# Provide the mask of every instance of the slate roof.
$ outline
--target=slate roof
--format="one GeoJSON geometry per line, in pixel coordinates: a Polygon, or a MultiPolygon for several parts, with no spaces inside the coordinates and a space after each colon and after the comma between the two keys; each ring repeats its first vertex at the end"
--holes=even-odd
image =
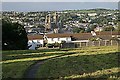
{"type": "MultiPolygon", "coordinates": [[[[90,33],[74,33],[76,34],[70,33],[65,33],[67,34],[63,33],[65,34],[47,34],[47,37],[50,38],[60,38],[67,37],[71,37],[77,40],[87,40],[91,38],[92,36],[92,34],[90,33]]],[[[120,33],[118,32],[112,32],[112,34],[111,36],[111,32],[99,32],[101,33],[97,32],[96,34],[98,35],[95,37],[99,37],[105,40],[111,39],[112,38],[112,35],[116,35],[120,35],[120,33]]],[[[43,35],[28,35],[28,40],[41,39],[43,39],[43,35]]]]}

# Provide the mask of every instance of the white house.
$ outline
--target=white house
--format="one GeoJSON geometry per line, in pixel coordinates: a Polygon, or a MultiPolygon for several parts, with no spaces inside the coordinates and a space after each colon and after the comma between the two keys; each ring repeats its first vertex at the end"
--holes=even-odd
{"type": "Polygon", "coordinates": [[[92,16],[96,16],[98,14],[96,13],[90,13],[87,15],[92,16]]]}
{"type": "Polygon", "coordinates": [[[44,44],[44,40],[48,41],[46,42],[48,43],[52,43],[50,44],[58,42],[56,43],[62,43],[60,42],[65,41],[67,43],[71,42],[72,40],[70,36],[69,35],[57,34],[45,34],[47,35],[42,36],[44,35],[28,35],[28,45],[29,49],[35,50],[36,48],[41,46],[41,48],[44,44]]]}
{"type": "Polygon", "coordinates": [[[71,42],[72,41],[70,36],[69,35],[57,34],[48,34],[47,37],[47,42],[50,43],[56,43],[54,42],[61,43],[62,41],[71,42]]]}
{"type": "Polygon", "coordinates": [[[97,32],[91,31],[91,33],[78,33],[74,34],[70,33],[58,34],[49,34],[43,35],[45,34],[37,35],[28,35],[28,43],[29,49],[35,50],[37,46],[41,46],[41,48],[44,44],[44,39],[46,43],[55,43],[56,42],[61,43],[62,41],[66,41],[65,46],[70,47],[71,45],[71,43],[80,43],[82,47],[82,45],[81,43],[86,43],[86,47],[88,45],[89,39],[90,39],[94,36],[98,37],[96,36],[99,35],[99,37],[103,39],[104,40],[110,40],[111,38],[112,37],[118,37],[116,38],[120,39],[120,34],[117,32],[112,32],[112,36],[111,36],[111,32],[99,32],[101,33],[97,32]],[[69,46],[67,46],[68,43],[69,46]]]}
{"type": "Polygon", "coordinates": [[[28,35],[28,46],[30,50],[34,50],[38,47],[43,46],[44,42],[43,37],[42,35],[28,35]]]}
{"type": "Polygon", "coordinates": [[[96,32],[103,31],[103,27],[97,27],[93,30],[96,32]]]}
{"type": "Polygon", "coordinates": [[[63,41],[67,42],[71,42],[71,37],[58,37],[54,38],[48,38],[48,43],[56,43],[54,42],[61,43],[63,41]]]}

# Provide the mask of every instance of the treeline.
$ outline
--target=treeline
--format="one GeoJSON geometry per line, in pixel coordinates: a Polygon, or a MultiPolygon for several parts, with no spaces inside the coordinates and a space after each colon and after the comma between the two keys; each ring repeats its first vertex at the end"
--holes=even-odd
{"type": "Polygon", "coordinates": [[[12,23],[7,20],[2,20],[2,50],[22,50],[27,49],[27,45],[29,44],[27,44],[28,40],[26,32],[23,26],[17,23],[12,23]]]}

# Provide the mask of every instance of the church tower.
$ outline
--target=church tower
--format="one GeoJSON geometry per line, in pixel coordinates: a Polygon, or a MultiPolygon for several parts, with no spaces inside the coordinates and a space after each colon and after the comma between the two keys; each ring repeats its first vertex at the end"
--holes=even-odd
{"type": "Polygon", "coordinates": [[[53,19],[54,17],[54,23],[57,24],[57,15],[55,11],[54,15],[53,19]]]}
{"type": "Polygon", "coordinates": [[[46,30],[50,30],[51,28],[51,15],[50,14],[46,16],[45,21],[45,26],[46,30]]]}
{"type": "Polygon", "coordinates": [[[50,14],[46,15],[45,22],[45,28],[47,32],[49,31],[53,31],[55,33],[59,33],[61,26],[61,21],[59,21],[59,16],[61,16],[57,14],[57,12],[52,13],[54,14],[50,14]]]}
{"type": "Polygon", "coordinates": [[[48,18],[48,29],[51,29],[51,15],[49,13],[48,18]]]}

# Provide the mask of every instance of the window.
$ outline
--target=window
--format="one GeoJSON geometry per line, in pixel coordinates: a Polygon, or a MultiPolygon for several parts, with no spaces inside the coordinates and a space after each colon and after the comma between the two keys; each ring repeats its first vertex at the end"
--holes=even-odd
{"type": "Polygon", "coordinates": [[[53,41],[53,38],[51,38],[51,41],[53,41]]]}
{"type": "Polygon", "coordinates": [[[60,38],[58,38],[58,41],[60,41],[60,38]]]}

